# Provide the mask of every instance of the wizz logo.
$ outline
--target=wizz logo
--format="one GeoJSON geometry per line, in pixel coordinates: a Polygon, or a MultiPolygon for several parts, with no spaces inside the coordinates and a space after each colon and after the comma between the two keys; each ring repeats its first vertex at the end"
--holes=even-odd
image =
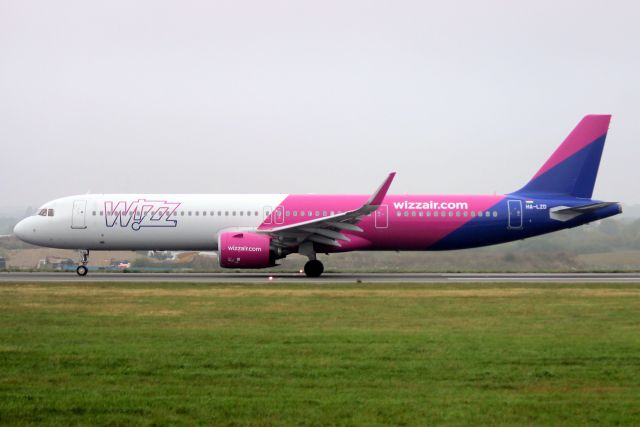
{"type": "Polygon", "coordinates": [[[140,200],[130,202],[122,201],[104,201],[106,227],[130,227],[136,231],[143,227],[177,227],[177,219],[170,219],[175,216],[175,212],[181,203],[152,200],[138,199],[140,200]]]}

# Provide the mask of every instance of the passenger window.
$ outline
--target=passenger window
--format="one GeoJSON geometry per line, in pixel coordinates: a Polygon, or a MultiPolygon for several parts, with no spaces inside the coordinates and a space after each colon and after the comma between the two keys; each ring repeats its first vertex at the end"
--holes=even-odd
{"type": "Polygon", "coordinates": [[[103,211],[99,211],[99,215],[102,216],[104,215],[103,211]]]}
{"type": "Polygon", "coordinates": [[[427,217],[430,217],[431,215],[431,211],[427,211],[426,214],[427,217]]]}
{"type": "Polygon", "coordinates": [[[433,217],[437,217],[439,215],[438,211],[434,211],[433,215],[435,216],[433,217]]]}
{"type": "Polygon", "coordinates": [[[239,211],[239,215],[242,216],[244,215],[244,211],[239,211]]]}
{"type": "Polygon", "coordinates": [[[401,211],[397,211],[397,216],[400,217],[402,216],[402,212],[401,211]]]}
{"type": "Polygon", "coordinates": [[[475,211],[471,211],[471,217],[475,217],[476,216],[476,212],[475,211]]]}
{"type": "Polygon", "coordinates": [[[300,216],[304,217],[305,215],[305,211],[300,211],[300,216]]]}
{"type": "Polygon", "coordinates": [[[416,211],[412,211],[411,214],[412,217],[415,217],[416,215],[416,211]]]}
{"type": "Polygon", "coordinates": [[[404,211],[404,216],[407,217],[409,216],[409,212],[408,211],[404,211]]]}
{"type": "Polygon", "coordinates": [[[222,216],[222,211],[218,211],[217,214],[218,216],[222,216]]]}
{"type": "Polygon", "coordinates": [[[195,211],[195,216],[199,216],[199,211],[195,211]]]}
{"type": "Polygon", "coordinates": [[[247,216],[251,216],[251,211],[247,211],[247,216]]]}
{"type": "Polygon", "coordinates": [[[421,218],[423,216],[423,212],[422,211],[418,211],[420,212],[418,213],[421,218]]]}
{"type": "Polygon", "coordinates": [[[316,217],[319,217],[320,216],[320,212],[318,211],[316,211],[315,214],[316,217]]]}
{"type": "Polygon", "coordinates": [[[293,216],[296,217],[297,215],[297,211],[294,210],[293,212],[293,216]]]}
{"type": "Polygon", "coordinates": [[[456,211],[456,216],[459,217],[461,216],[459,215],[461,215],[459,211],[456,211]]]}
{"type": "Polygon", "coordinates": [[[192,216],[192,211],[188,211],[188,216],[192,216]]]}
{"type": "Polygon", "coordinates": [[[494,211],[493,213],[493,217],[497,217],[498,215],[497,211],[494,211]]]}
{"type": "Polygon", "coordinates": [[[183,216],[184,216],[184,211],[180,211],[180,215],[183,216]]]}
{"type": "Polygon", "coordinates": [[[232,216],[236,216],[236,211],[232,211],[232,216]]]}
{"type": "Polygon", "coordinates": [[[463,214],[464,217],[467,217],[468,216],[468,212],[466,211],[464,211],[463,214]]]}
{"type": "Polygon", "coordinates": [[[229,212],[227,211],[225,211],[225,216],[228,216],[229,214],[229,212]]]}
{"type": "Polygon", "coordinates": [[[322,216],[325,217],[327,216],[327,211],[322,211],[322,216]]]}
{"type": "Polygon", "coordinates": [[[308,211],[308,216],[310,217],[314,216],[313,215],[312,211],[308,211]]]}
{"type": "Polygon", "coordinates": [[[285,216],[289,217],[290,216],[290,212],[288,209],[285,213],[285,216]]]}

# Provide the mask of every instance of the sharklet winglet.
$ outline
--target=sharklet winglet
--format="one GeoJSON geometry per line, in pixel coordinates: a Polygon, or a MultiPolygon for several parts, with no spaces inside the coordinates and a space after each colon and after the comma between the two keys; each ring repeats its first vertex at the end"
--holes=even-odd
{"type": "Polygon", "coordinates": [[[375,206],[379,206],[382,202],[385,197],[388,190],[395,176],[396,172],[391,172],[385,180],[375,192],[371,196],[364,205],[375,206]]]}

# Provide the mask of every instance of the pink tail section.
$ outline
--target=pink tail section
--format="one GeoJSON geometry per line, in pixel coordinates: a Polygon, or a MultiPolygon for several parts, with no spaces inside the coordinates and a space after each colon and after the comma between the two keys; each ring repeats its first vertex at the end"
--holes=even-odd
{"type": "Polygon", "coordinates": [[[591,198],[593,191],[611,117],[610,115],[588,115],[583,118],[563,142],[529,182],[515,194],[526,195],[559,195],[582,198],[591,198]]]}
{"type": "Polygon", "coordinates": [[[532,179],[536,179],[543,174],[596,140],[608,131],[611,115],[586,115],[578,124],[535,175],[532,179]]]}

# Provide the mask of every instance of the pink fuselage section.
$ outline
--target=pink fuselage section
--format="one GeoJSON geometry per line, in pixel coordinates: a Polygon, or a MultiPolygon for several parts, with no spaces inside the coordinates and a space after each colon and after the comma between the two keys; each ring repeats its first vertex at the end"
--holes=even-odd
{"type": "MultiPolygon", "coordinates": [[[[452,195],[448,196],[426,195],[387,195],[377,210],[356,223],[364,232],[343,231],[349,238],[350,242],[340,241],[341,247],[322,246],[322,252],[341,252],[357,250],[424,250],[474,219],[480,216],[486,219],[485,224],[505,221],[505,215],[498,215],[497,211],[492,210],[505,196],[452,195]]],[[[368,195],[289,195],[257,229],[265,231],[293,224],[302,223],[339,213],[358,209],[367,201],[368,195]]]]}

